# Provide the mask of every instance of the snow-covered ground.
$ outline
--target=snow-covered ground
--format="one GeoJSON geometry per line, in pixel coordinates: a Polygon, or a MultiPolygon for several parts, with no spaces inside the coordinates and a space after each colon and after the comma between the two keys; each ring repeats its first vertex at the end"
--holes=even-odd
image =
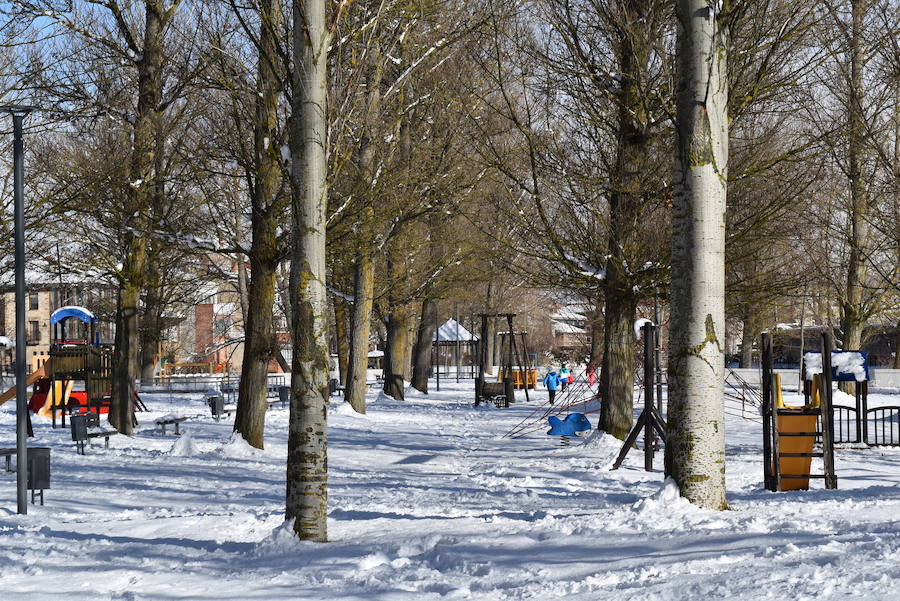
{"type": "MultiPolygon", "coordinates": [[[[543,431],[516,440],[502,436],[540,404],[519,402],[509,409],[471,408],[472,385],[442,383],[442,392],[401,402],[378,399],[362,417],[336,401],[329,410],[330,544],[297,543],[282,526],[287,422],[288,410],[276,407],[267,414],[267,450],[258,452],[231,438],[231,419],[215,424],[199,397],[145,396],[149,408],[133,438],[113,436],[109,450],[96,448],[78,456],[66,430],[51,430],[47,422],[35,417],[36,445],[52,446],[52,483],[44,506],[30,506],[28,516],[15,515],[15,474],[0,475],[0,601],[77,600],[423,600],[436,599],[511,600],[838,599],[900,599],[900,449],[840,449],[836,456],[839,490],[775,493],[763,491],[760,425],[729,417],[727,478],[731,511],[713,512],[693,508],[663,485],[661,472],[644,473],[642,454],[633,451],[620,471],[609,471],[621,443],[596,434],[565,449],[543,431]],[[152,419],[168,413],[187,416],[181,439],[156,433],[152,419]]],[[[10,403],[0,409],[0,447],[14,443],[14,413],[10,403]]],[[[899,404],[897,396],[872,399],[873,403],[899,404]]]]}

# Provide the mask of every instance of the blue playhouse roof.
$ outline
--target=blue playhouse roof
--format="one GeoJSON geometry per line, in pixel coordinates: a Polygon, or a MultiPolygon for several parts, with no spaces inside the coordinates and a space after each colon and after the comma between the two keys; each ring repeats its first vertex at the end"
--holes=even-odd
{"type": "Polygon", "coordinates": [[[64,306],[52,313],[50,317],[50,323],[54,324],[69,318],[77,318],[85,323],[90,323],[96,321],[96,316],[86,308],[78,306],[64,306]]]}

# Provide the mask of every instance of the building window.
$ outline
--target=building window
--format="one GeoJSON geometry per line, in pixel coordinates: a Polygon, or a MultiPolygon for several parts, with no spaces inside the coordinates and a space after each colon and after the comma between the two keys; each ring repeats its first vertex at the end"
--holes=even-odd
{"type": "Polygon", "coordinates": [[[39,296],[37,292],[30,292],[28,296],[29,298],[29,310],[39,310],[39,296]]]}
{"type": "Polygon", "coordinates": [[[30,345],[35,345],[40,344],[40,340],[41,336],[39,322],[37,321],[28,321],[27,344],[30,345]]]}

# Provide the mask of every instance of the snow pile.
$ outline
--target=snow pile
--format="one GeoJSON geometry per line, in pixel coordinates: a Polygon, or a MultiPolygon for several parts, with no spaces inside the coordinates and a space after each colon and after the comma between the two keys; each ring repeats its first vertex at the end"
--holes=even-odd
{"type": "MultiPolygon", "coordinates": [[[[827,601],[882,601],[896,598],[900,582],[900,448],[836,448],[840,490],[827,491],[815,480],[810,490],[772,494],[762,487],[760,424],[728,414],[726,474],[730,511],[712,511],[688,505],[671,481],[663,482],[661,452],[651,473],[643,470],[643,452],[634,448],[617,471],[607,469],[624,443],[595,430],[565,448],[544,433],[545,395],[526,403],[523,393],[510,408],[472,407],[474,381],[442,383],[424,400],[370,404],[367,416],[355,415],[346,403],[332,403],[354,417],[330,419],[328,449],[328,545],[297,540],[283,514],[289,412],[273,410],[266,415],[266,452],[252,449],[238,437],[229,440],[231,424],[214,421],[201,401],[205,387],[187,396],[145,393],[148,422],[168,411],[191,418],[190,433],[179,442],[145,431],[117,442],[112,450],[76,456],[67,432],[52,429],[49,420],[33,419],[37,444],[52,447],[55,469],[66,476],[55,480],[43,506],[31,505],[27,516],[16,515],[14,505],[0,505],[0,600],[56,601],[68,598],[157,600],[206,598],[221,601],[321,599],[340,601],[553,600],[596,601],[705,599],[827,601]],[[501,436],[523,422],[535,422],[538,430],[517,439],[501,436]],[[205,451],[176,461],[166,452],[194,452],[190,445],[205,451]],[[253,457],[246,461],[222,456],[253,457]]],[[[15,410],[11,403],[0,407],[0,430],[14,432],[15,410]]],[[[877,392],[869,395],[870,406],[898,405],[898,396],[877,392]]],[[[15,478],[0,478],[0,499],[15,499],[15,478]]]]}
{"type": "Polygon", "coordinates": [[[176,457],[191,457],[199,455],[200,452],[190,432],[184,432],[174,443],[168,453],[168,455],[176,457]]]}
{"type": "Polygon", "coordinates": [[[857,382],[866,381],[865,359],[860,352],[832,352],[832,365],[835,369],[837,374],[852,374],[857,382]]]}
{"type": "Polygon", "coordinates": [[[430,398],[429,395],[418,390],[410,384],[405,388],[404,395],[407,400],[415,399],[426,400],[430,398]]]}
{"type": "MultiPolygon", "coordinates": [[[[831,362],[834,373],[839,374],[852,374],[857,382],[866,381],[865,358],[862,353],[855,351],[832,351],[831,362]]],[[[804,353],[804,361],[806,377],[808,380],[812,380],[812,375],[821,374],[823,369],[821,353],[813,352],[804,353]]]]}
{"type": "Polygon", "coordinates": [[[171,413],[168,413],[160,417],[156,418],[155,423],[159,424],[165,422],[171,422],[179,417],[171,413]]]}
{"type": "Polygon", "coordinates": [[[381,390],[376,397],[375,402],[394,402],[397,400],[392,397],[388,395],[382,390],[381,390]]]}
{"type": "Polygon", "coordinates": [[[358,413],[354,410],[349,402],[343,401],[331,406],[334,408],[330,411],[334,415],[361,418],[365,419],[367,415],[358,413]]]}
{"type": "Polygon", "coordinates": [[[252,550],[251,554],[258,557],[271,557],[296,556],[301,550],[304,545],[315,544],[302,541],[298,539],[293,530],[294,520],[284,520],[282,523],[272,530],[270,534],[255,545],[252,550]]]}
{"type": "Polygon", "coordinates": [[[672,514],[679,510],[684,511],[694,509],[688,500],[681,496],[677,483],[671,477],[667,477],[658,491],[646,498],[640,500],[632,505],[632,509],[639,514],[655,513],[664,514],[672,514]]]}
{"type": "Polygon", "coordinates": [[[221,455],[225,457],[239,459],[262,459],[265,455],[263,450],[253,447],[243,438],[239,432],[233,432],[228,442],[221,447],[221,455]]]}
{"type": "Polygon", "coordinates": [[[832,392],[832,400],[833,404],[836,404],[848,406],[855,406],[856,401],[854,396],[837,389],[832,392]]]}

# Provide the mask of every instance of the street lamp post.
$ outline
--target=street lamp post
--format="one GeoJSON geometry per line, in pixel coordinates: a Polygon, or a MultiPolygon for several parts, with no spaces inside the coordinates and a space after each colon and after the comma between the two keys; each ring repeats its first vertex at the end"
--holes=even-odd
{"type": "Polygon", "coordinates": [[[24,269],[25,265],[24,236],[24,159],[23,126],[24,119],[35,107],[16,105],[0,106],[0,112],[12,114],[14,130],[14,209],[16,328],[16,424],[17,454],[17,508],[19,514],[27,514],[27,478],[28,474],[27,451],[27,427],[26,380],[25,281],[24,269]]]}

